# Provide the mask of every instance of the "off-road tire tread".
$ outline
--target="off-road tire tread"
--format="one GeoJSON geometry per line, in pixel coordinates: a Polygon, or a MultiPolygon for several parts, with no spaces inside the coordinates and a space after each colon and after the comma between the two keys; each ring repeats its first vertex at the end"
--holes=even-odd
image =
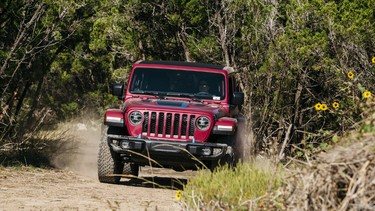
{"type": "Polygon", "coordinates": [[[124,164],[123,173],[125,175],[129,175],[137,177],[139,176],[139,166],[135,164],[130,164],[126,163],[124,164]]]}
{"type": "Polygon", "coordinates": [[[100,182],[104,183],[117,184],[120,182],[121,176],[113,176],[113,174],[122,174],[122,172],[124,164],[118,161],[119,157],[115,153],[111,153],[111,151],[107,141],[107,135],[103,133],[103,136],[99,146],[98,163],[98,178],[100,182]]]}

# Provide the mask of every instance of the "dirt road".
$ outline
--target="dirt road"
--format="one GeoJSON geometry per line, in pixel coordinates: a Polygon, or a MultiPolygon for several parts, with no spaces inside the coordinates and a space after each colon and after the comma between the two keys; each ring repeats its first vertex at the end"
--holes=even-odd
{"type": "Polygon", "coordinates": [[[95,179],[90,177],[77,174],[76,172],[64,170],[51,170],[39,169],[28,167],[16,168],[0,168],[0,210],[183,210],[179,201],[175,199],[176,189],[182,188],[179,182],[185,182],[186,180],[177,181],[176,179],[169,177],[167,172],[161,173],[156,173],[152,176],[146,171],[142,171],[140,179],[123,179],[119,185],[102,184],[95,179]],[[152,185],[153,182],[159,185],[152,185]]]}
{"type": "Polygon", "coordinates": [[[80,132],[81,136],[77,138],[75,143],[80,143],[75,147],[60,154],[54,161],[56,168],[52,169],[42,169],[31,167],[16,167],[8,168],[0,167],[0,210],[116,210],[183,210],[183,206],[175,197],[177,190],[182,188],[182,184],[186,183],[188,177],[194,174],[194,172],[177,172],[170,170],[141,167],[139,179],[122,178],[121,183],[117,185],[99,183],[97,179],[97,169],[96,164],[99,141],[97,140],[100,132],[84,130],[80,132]]]}

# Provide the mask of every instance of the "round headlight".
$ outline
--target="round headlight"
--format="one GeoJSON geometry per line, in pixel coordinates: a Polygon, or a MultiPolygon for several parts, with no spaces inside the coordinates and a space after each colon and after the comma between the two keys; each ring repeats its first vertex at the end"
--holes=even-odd
{"type": "Polygon", "coordinates": [[[207,117],[203,116],[201,116],[197,118],[196,123],[196,127],[200,130],[207,130],[210,126],[210,121],[207,117]]]}
{"type": "Polygon", "coordinates": [[[142,121],[142,117],[143,119],[141,112],[137,111],[132,111],[129,115],[129,122],[133,125],[135,126],[140,124],[142,121]]]}

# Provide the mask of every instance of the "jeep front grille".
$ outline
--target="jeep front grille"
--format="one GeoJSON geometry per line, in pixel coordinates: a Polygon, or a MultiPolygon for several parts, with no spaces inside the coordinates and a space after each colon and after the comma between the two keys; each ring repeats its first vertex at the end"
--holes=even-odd
{"type": "Polygon", "coordinates": [[[184,140],[192,139],[194,135],[195,121],[196,115],[174,113],[164,112],[143,112],[144,118],[142,129],[142,135],[145,135],[149,137],[174,138],[172,139],[186,139],[184,140]]]}

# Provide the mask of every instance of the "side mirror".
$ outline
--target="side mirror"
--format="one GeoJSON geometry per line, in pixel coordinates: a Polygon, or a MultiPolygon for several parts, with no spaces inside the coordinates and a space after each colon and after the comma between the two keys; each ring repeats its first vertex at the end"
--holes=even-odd
{"type": "Polygon", "coordinates": [[[233,92],[232,98],[231,102],[232,100],[231,104],[236,105],[242,105],[244,102],[244,93],[240,92],[233,92]]]}
{"type": "Polygon", "coordinates": [[[112,95],[117,96],[119,100],[120,99],[123,99],[124,85],[123,83],[115,83],[113,84],[112,85],[112,95]]]}

